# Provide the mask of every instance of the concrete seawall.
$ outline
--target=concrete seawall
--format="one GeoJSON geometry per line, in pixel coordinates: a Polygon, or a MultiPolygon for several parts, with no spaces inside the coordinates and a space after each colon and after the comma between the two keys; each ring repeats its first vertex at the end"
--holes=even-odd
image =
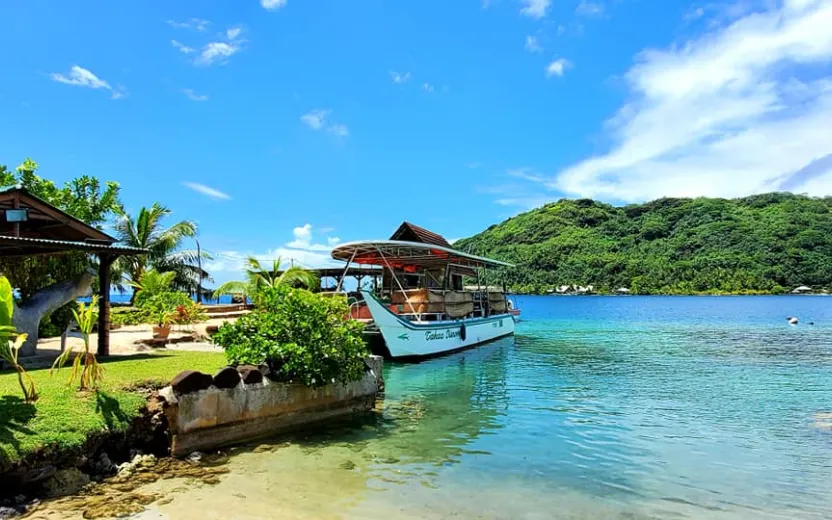
{"type": "Polygon", "coordinates": [[[376,355],[366,358],[368,369],[360,380],[344,384],[336,383],[314,388],[298,384],[277,383],[267,380],[252,385],[241,382],[232,388],[218,388],[214,386],[180,395],[169,386],[159,393],[166,400],[165,411],[171,436],[171,455],[182,456],[194,451],[211,449],[267,437],[328,419],[371,410],[382,385],[382,359],[376,355]]]}

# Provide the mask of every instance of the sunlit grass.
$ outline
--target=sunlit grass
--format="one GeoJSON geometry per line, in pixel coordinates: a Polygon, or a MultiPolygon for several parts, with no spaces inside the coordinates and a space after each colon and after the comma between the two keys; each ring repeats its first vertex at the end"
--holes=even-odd
{"type": "Polygon", "coordinates": [[[30,371],[41,397],[35,404],[24,404],[15,372],[6,370],[0,373],[0,462],[0,471],[32,452],[74,448],[82,446],[88,435],[109,430],[123,431],[139,413],[145,402],[145,397],[129,389],[148,385],[163,386],[182,370],[189,369],[212,373],[226,363],[223,353],[164,351],[125,357],[112,357],[101,362],[105,375],[98,392],[77,392],[77,386],[68,386],[69,369],[60,370],[51,377],[48,369],[30,371]]]}

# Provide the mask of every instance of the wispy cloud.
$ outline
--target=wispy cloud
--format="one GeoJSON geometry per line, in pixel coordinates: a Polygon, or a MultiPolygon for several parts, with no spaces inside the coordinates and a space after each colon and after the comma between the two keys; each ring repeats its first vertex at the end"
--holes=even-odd
{"type": "Polygon", "coordinates": [[[190,100],[195,101],[206,101],[210,98],[206,95],[196,94],[193,89],[185,88],[183,92],[190,100]]]}
{"type": "Polygon", "coordinates": [[[539,53],[543,51],[543,48],[539,42],[538,38],[534,36],[530,35],[526,36],[525,49],[526,51],[534,53],[539,53]]]}
{"type": "Polygon", "coordinates": [[[209,26],[211,22],[210,21],[198,18],[191,18],[190,20],[183,22],[177,22],[172,20],[168,20],[167,24],[174,28],[179,29],[188,29],[197,31],[202,32],[206,30],[209,26]]]}
{"type": "Polygon", "coordinates": [[[240,46],[235,43],[229,42],[210,42],[203,47],[199,55],[195,61],[197,65],[209,66],[215,63],[224,64],[233,55],[240,51],[240,46]]]}
{"type": "Polygon", "coordinates": [[[327,118],[331,112],[331,110],[319,109],[315,109],[301,116],[300,120],[308,127],[314,130],[318,130],[323,128],[327,118]]]}
{"type": "Polygon", "coordinates": [[[89,70],[79,66],[75,65],[70,68],[69,74],[55,73],[50,74],[50,78],[54,81],[65,84],[87,88],[105,90],[110,92],[113,99],[118,99],[124,96],[126,92],[124,88],[119,86],[114,88],[106,81],[97,76],[89,70]]]}
{"type": "Polygon", "coordinates": [[[389,71],[390,76],[392,81],[397,84],[403,84],[409,81],[411,76],[409,72],[403,74],[392,71],[389,71]]]}
{"type": "Polygon", "coordinates": [[[426,82],[425,81],[422,85],[422,88],[425,92],[429,93],[433,93],[435,91],[435,87],[432,85],[426,82]]]}
{"type": "Polygon", "coordinates": [[[192,182],[183,182],[183,185],[196,192],[216,200],[230,200],[231,198],[228,194],[200,183],[192,182]]]}
{"type": "Polygon", "coordinates": [[[327,132],[340,137],[347,137],[350,131],[346,125],[339,123],[331,123],[327,120],[333,111],[326,109],[316,109],[308,112],[300,117],[301,122],[311,129],[316,130],[326,130],[327,132]]]}
{"type": "Polygon", "coordinates": [[[555,76],[562,77],[566,69],[570,66],[570,62],[563,58],[558,58],[549,63],[546,68],[546,76],[549,77],[555,76]]]}
{"type": "Polygon", "coordinates": [[[350,134],[347,126],[339,123],[328,125],[327,130],[330,133],[340,137],[346,137],[350,134]]]}
{"type": "Polygon", "coordinates": [[[832,2],[817,0],[785,0],[764,10],[746,13],[728,24],[714,27],[707,33],[662,49],[648,49],[637,55],[635,65],[624,75],[630,97],[604,126],[612,147],[607,151],[569,166],[551,180],[550,187],[573,195],[631,201],[667,196],[738,196],[767,191],[786,185],[796,191],[819,195],[832,195],[832,164],[812,167],[813,176],[794,178],[817,160],[832,153],[829,130],[832,126],[832,79],[828,67],[832,59],[832,2]]]}
{"type": "Polygon", "coordinates": [[[286,6],[288,1],[289,0],[260,0],[260,4],[264,9],[269,10],[277,10],[286,6]]]}
{"type": "Polygon", "coordinates": [[[242,31],[242,28],[238,26],[234,27],[231,27],[226,30],[226,35],[229,40],[233,40],[237,39],[240,35],[242,31]]]}
{"type": "Polygon", "coordinates": [[[533,182],[543,182],[547,179],[543,176],[534,172],[531,168],[524,167],[520,168],[509,169],[507,173],[509,176],[533,182]]]}
{"type": "Polygon", "coordinates": [[[524,6],[520,11],[523,15],[538,19],[545,17],[550,6],[552,0],[521,0],[521,2],[524,6]]]}
{"type": "Polygon", "coordinates": [[[171,40],[171,42],[172,46],[179,50],[181,52],[185,54],[189,54],[195,52],[195,48],[189,47],[176,40],[171,40]]]}
{"type": "Polygon", "coordinates": [[[604,12],[604,5],[600,3],[589,0],[581,0],[575,10],[578,15],[591,17],[594,16],[601,16],[604,12]]]}

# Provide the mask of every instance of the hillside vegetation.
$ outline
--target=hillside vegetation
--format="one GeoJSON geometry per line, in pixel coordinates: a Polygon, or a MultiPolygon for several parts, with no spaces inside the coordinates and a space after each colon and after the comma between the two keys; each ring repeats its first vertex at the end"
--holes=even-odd
{"type": "Polygon", "coordinates": [[[516,263],[518,268],[506,270],[505,279],[514,290],[527,293],[541,293],[566,284],[593,285],[599,293],[628,287],[633,293],[695,294],[700,293],[780,293],[805,284],[816,290],[832,286],[832,197],[814,198],[786,193],[771,193],[730,200],[707,198],[686,199],[666,198],[642,204],[618,207],[588,199],[561,200],[511,218],[455,245],[459,249],[516,263]]]}

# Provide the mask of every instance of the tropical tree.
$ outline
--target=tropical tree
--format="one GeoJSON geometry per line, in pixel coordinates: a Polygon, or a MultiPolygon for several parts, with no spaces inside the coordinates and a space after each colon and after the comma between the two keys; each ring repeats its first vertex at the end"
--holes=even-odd
{"type": "MultiPolygon", "coordinates": [[[[143,206],[135,218],[122,210],[115,225],[116,236],[126,246],[148,249],[148,254],[120,258],[120,266],[133,283],[142,284],[142,277],[149,269],[153,268],[160,272],[174,272],[173,286],[179,289],[191,290],[199,284],[198,279],[210,279],[207,273],[199,268],[198,263],[199,258],[195,252],[181,248],[186,239],[195,237],[197,230],[196,223],[187,220],[178,222],[169,227],[163,227],[163,220],[172,213],[168,208],[157,202],[148,208],[143,206]]],[[[207,254],[201,253],[202,258],[210,258],[207,254]]]]}
{"type": "Polygon", "coordinates": [[[319,277],[313,272],[297,266],[291,266],[281,271],[280,266],[282,261],[279,257],[273,260],[271,269],[264,268],[260,261],[253,257],[248,257],[246,261],[246,281],[228,281],[215,290],[214,297],[216,298],[223,294],[242,294],[246,296],[253,296],[264,289],[286,286],[313,288],[319,283],[319,277]]]}

